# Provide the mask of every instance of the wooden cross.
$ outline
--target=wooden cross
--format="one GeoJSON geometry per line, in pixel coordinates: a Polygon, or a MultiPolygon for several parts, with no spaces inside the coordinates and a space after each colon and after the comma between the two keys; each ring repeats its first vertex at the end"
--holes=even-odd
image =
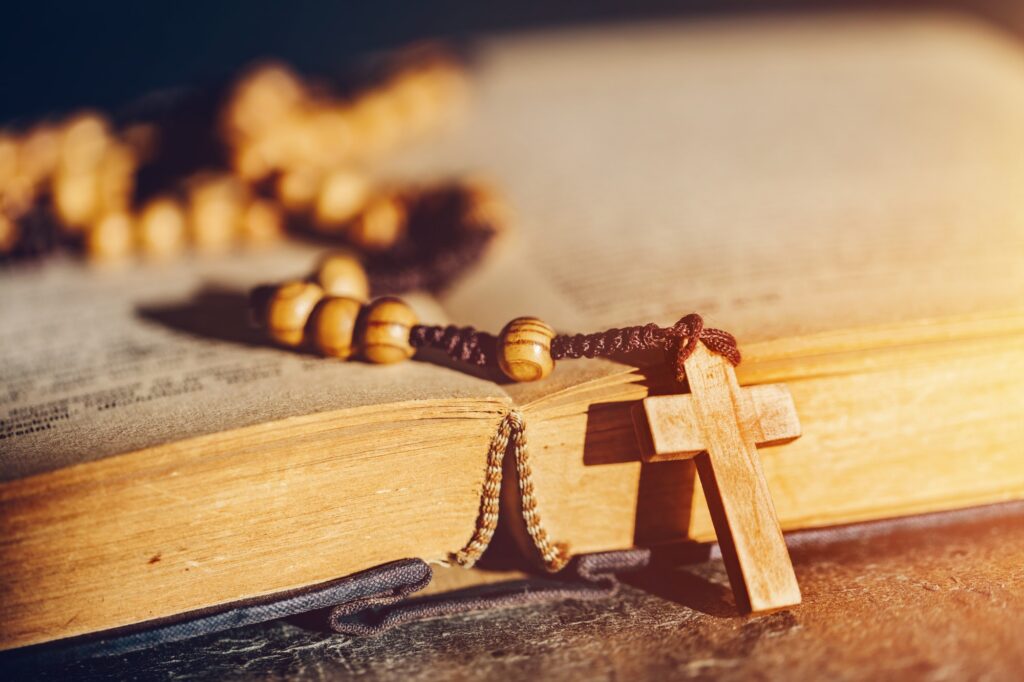
{"type": "Polygon", "coordinates": [[[800,437],[800,424],[791,395],[783,384],[740,388],[732,365],[724,358],[711,352],[700,342],[684,364],[691,394],[648,397],[634,408],[633,417],[645,462],[655,462],[694,458],[737,604],[743,611],[763,612],[801,603],[801,595],[755,446],[783,442],[800,437]]]}

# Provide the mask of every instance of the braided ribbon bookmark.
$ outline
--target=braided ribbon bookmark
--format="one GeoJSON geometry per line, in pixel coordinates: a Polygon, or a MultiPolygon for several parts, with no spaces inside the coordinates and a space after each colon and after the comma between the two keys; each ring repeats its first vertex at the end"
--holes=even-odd
{"type": "Polygon", "coordinates": [[[732,335],[718,330],[704,329],[700,316],[688,315],[673,328],[677,337],[676,378],[689,384],[690,394],[648,397],[633,409],[634,423],[645,463],[694,458],[738,608],[751,612],[763,612],[800,604],[801,594],[755,446],[785,442],[797,438],[802,433],[793,400],[784,384],[740,388],[733,367],[741,360],[732,335]]]}

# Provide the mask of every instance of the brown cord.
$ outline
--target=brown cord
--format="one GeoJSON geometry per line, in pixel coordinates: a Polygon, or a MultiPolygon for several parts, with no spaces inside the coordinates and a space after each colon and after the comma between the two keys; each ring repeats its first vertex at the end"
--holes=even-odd
{"type": "Polygon", "coordinates": [[[551,353],[553,359],[608,357],[619,354],[654,349],[663,349],[675,355],[676,378],[681,382],[685,379],[684,363],[692,354],[699,340],[711,351],[725,357],[735,366],[741,362],[741,355],[735,338],[727,332],[719,329],[705,328],[702,317],[694,312],[683,317],[670,327],[659,327],[654,324],[612,329],[594,334],[558,335],[552,340],[551,353]]]}
{"type": "MultiPolygon", "coordinates": [[[[685,379],[684,363],[693,352],[698,341],[702,342],[708,349],[727,358],[734,366],[740,363],[741,355],[734,337],[726,331],[704,327],[702,317],[694,313],[685,316],[669,327],[660,327],[653,323],[644,325],[611,329],[594,334],[556,335],[550,345],[553,360],[604,357],[653,349],[662,349],[675,355],[674,367],[677,379],[681,382],[685,379]]],[[[478,366],[493,364],[498,337],[469,327],[415,325],[410,332],[410,344],[416,348],[432,348],[444,351],[455,361],[478,366]]]]}
{"type": "Polygon", "coordinates": [[[415,348],[432,348],[444,351],[451,358],[455,361],[475,366],[486,366],[495,355],[497,337],[489,333],[477,331],[472,327],[414,325],[410,331],[409,343],[415,348]]]}

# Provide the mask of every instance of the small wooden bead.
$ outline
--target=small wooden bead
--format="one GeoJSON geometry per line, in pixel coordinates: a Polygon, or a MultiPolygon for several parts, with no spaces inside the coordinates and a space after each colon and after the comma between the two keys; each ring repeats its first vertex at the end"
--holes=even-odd
{"type": "Polygon", "coordinates": [[[467,228],[487,229],[494,231],[501,231],[509,222],[509,207],[495,189],[493,185],[484,180],[477,178],[471,178],[463,181],[464,201],[462,219],[467,228]]]}
{"type": "Polygon", "coordinates": [[[370,91],[357,98],[352,107],[353,118],[356,128],[359,145],[358,151],[361,156],[372,157],[392,149],[401,138],[403,131],[401,111],[397,108],[395,100],[382,91],[370,91]]]}
{"type": "Polygon", "coordinates": [[[282,238],[284,230],[284,220],[280,210],[274,202],[264,199],[254,199],[246,207],[242,219],[242,236],[248,244],[261,245],[275,242],[282,238]]]}
{"type": "Polygon", "coordinates": [[[548,376],[554,368],[554,361],[551,356],[551,342],[555,335],[554,329],[537,318],[529,317],[520,317],[509,322],[501,331],[498,342],[498,363],[503,372],[511,379],[518,382],[523,382],[539,380],[548,376]]]}
{"type": "Polygon", "coordinates": [[[251,183],[259,182],[267,178],[273,170],[272,166],[265,158],[258,146],[249,142],[240,142],[232,153],[231,164],[235,174],[245,181],[251,183]]]}
{"type": "Polygon", "coordinates": [[[351,356],[354,350],[354,335],[357,321],[363,303],[352,298],[328,296],[321,300],[313,311],[309,327],[314,345],[325,355],[345,360],[351,356]]]}
{"type": "Polygon", "coordinates": [[[109,123],[105,118],[97,114],[87,112],[73,116],[65,123],[60,143],[60,163],[65,171],[73,173],[93,172],[110,140],[109,123]]]}
{"type": "Polygon", "coordinates": [[[119,210],[127,210],[130,204],[135,184],[135,174],[138,163],[133,151],[126,144],[116,143],[109,143],[98,163],[96,171],[97,181],[98,200],[103,211],[108,212],[119,210]]]}
{"type": "Polygon", "coordinates": [[[235,242],[241,230],[241,222],[244,205],[244,190],[235,178],[229,176],[215,175],[197,179],[189,191],[189,223],[193,244],[199,252],[220,253],[229,249],[235,242]]]}
{"type": "Polygon", "coordinates": [[[263,133],[277,124],[306,98],[305,86],[294,73],[284,66],[276,64],[268,64],[245,76],[236,86],[228,104],[226,117],[229,130],[235,135],[244,135],[249,136],[263,133]]]}
{"type": "Polygon", "coordinates": [[[186,221],[184,211],[176,200],[166,197],[161,197],[150,200],[142,210],[138,218],[139,240],[143,253],[153,258],[165,258],[179,254],[186,246],[186,221]]]}
{"type": "Polygon", "coordinates": [[[403,301],[394,297],[385,297],[375,300],[366,307],[360,329],[360,347],[365,358],[373,363],[388,364],[398,362],[411,357],[415,351],[408,340],[411,328],[419,322],[412,309],[403,301]]]}
{"type": "Polygon", "coordinates": [[[364,174],[347,170],[338,170],[327,176],[319,190],[319,194],[316,199],[315,221],[318,227],[326,231],[342,226],[352,219],[365,204],[369,190],[369,182],[364,174]]]}
{"type": "Polygon", "coordinates": [[[114,213],[105,216],[89,229],[86,235],[86,249],[89,257],[95,260],[114,260],[123,258],[131,254],[134,248],[134,231],[131,217],[124,213],[114,213]]]}
{"type": "Polygon", "coordinates": [[[35,127],[24,137],[18,150],[18,173],[28,177],[34,183],[39,183],[53,174],[59,161],[61,145],[61,134],[52,126],[44,123],[35,127]]]}
{"type": "Polygon", "coordinates": [[[320,189],[320,178],[318,173],[309,169],[294,169],[279,175],[276,186],[276,196],[283,206],[289,211],[293,213],[304,211],[316,200],[320,189]]]}
{"type": "Polygon", "coordinates": [[[348,236],[353,243],[369,251],[381,251],[391,248],[405,232],[407,213],[405,204],[399,196],[388,194],[377,196],[368,203],[349,229],[348,236]]]}
{"type": "Polygon", "coordinates": [[[315,306],[323,298],[323,291],[317,284],[304,281],[291,281],[278,287],[267,306],[267,326],[270,336],[279,343],[286,346],[295,347],[302,343],[306,324],[315,306]]]}
{"type": "Polygon", "coordinates": [[[66,227],[78,229],[83,227],[97,217],[97,212],[100,208],[97,177],[91,170],[79,172],[69,172],[61,171],[55,176],[52,187],[54,208],[57,214],[66,227]]]}
{"type": "Polygon", "coordinates": [[[315,279],[324,290],[327,295],[353,298],[365,302],[369,297],[369,282],[365,271],[360,261],[350,253],[343,251],[328,254],[321,262],[318,268],[315,279]]]}
{"type": "Polygon", "coordinates": [[[429,75],[422,71],[413,70],[399,75],[388,86],[388,95],[394,99],[403,126],[411,135],[418,135],[435,127],[443,115],[444,106],[434,95],[434,89],[428,81],[429,75]]]}

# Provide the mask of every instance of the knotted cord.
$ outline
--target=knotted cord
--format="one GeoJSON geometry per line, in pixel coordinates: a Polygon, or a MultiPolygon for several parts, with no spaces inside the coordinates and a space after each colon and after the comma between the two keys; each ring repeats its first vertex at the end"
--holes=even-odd
{"type": "MultiPolygon", "coordinates": [[[[622,328],[614,328],[591,334],[558,334],[551,341],[551,356],[553,360],[567,359],[609,357],[653,349],[661,349],[674,358],[673,363],[676,377],[681,383],[685,378],[684,364],[701,341],[712,352],[727,358],[734,365],[740,364],[741,356],[734,336],[723,330],[704,327],[703,318],[694,312],[681,318],[671,326],[661,327],[653,323],[622,328]]],[[[410,330],[410,344],[416,348],[434,348],[444,352],[455,361],[481,367],[493,364],[498,338],[492,334],[476,330],[472,327],[416,325],[410,330]]]]}

